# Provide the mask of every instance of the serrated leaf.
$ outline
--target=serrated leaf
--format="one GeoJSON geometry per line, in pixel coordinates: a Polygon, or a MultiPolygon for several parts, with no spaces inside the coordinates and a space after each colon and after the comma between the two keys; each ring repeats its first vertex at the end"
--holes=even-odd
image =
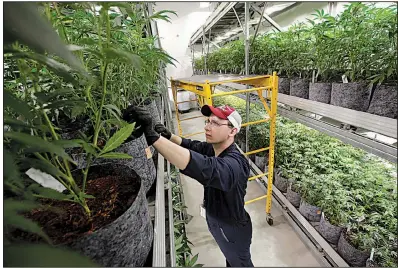
{"type": "Polygon", "coordinates": [[[92,199],[96,198],[94,196],[87,194],[83,192],[80,192],[79,195],[79,199],[82,200],[86,199],[87,198],[92,199]]]}
{"type": "Polygon", "coordinates": [[[49,245],[41,244],[22,244],[4,245],[4,267],[59,267],[61,266],[66,267],[97,267],[99,266],[87,257],[69,249],[57,247],[53,247],[49,245]],[[22,259],[21,256],[25,256],[22,259]]]}
{"type": "Polygon", "coordinates": [[[191,267],[196,263],[198,258],[198,254],[196,254],[190,261],[189,266],[191,267]]]}
{"type": "Polygon", "coordinates": [[[69,44],[70,45],[66,45],[67,49],[70,51],[77,51],[82,50],[85,48],[77,45],[69,44]]]}
{"type": "Polygon", "coordinates": [[[12,127],[17,127],[25,129],[38,129],[48,133],[49,129],[47,126],[43,125],[29,125],[28,123],[21,120],[18,120],[8,116],[4,116],[4,125],[8,125],[12,127]]]}
{"type": "Polygon", "coordinates": [[[91,38],[82,38],[78,41],[80,44],[87,45],[96,45],[97,43],[97,41],[91,38]]]}
{"type": "Polygon", "coordinates": [[[73,89],[69,88],[61,88],[63,89],[59,89],[53,92],[36,92],[34,93],[37,98],[43,103],[45,103],[59,96],[63,96],[74,93],[73,92],[73,89]]]}
{"type": "Polygon", "coordinates": [[[3,92],[4,100],[4,104],[6,107],[10,107],[13,111],[24,116],[25,118],[29,119],[33,119],[34,113],[31,112],[31,107],[27,104],[18,98],[8,90],[4,90],[3,92]]]}
{"type": "Polygon", "coordinates": [[[130,53],[130,52],[112,48],[106,48],[102,51],[106,56],[107,60],[110,62],[118,59],[125,63],[130,64],[137,69],[140,69],[142,65],[142,59],[138,55],[130,53]]]}
{"type": "Polygon", "coordinates": [[[175,244],[175,251],[179,250],[183,245],[182,241],[183,239],[183,235],[182,235],[176,239],[175,244]]]}
{"type": "Polygon", "coordinates": [[[13,156],[8,150],[4,150],[4,167],[8,167],[4,169],[4,180],[11,181],[15,184],[15,183],[19,185],[17,186],[23,187],[22,181],[18,180],[20,177],[20,175],[19,170],[17,165],[16,164],[13,156]]]}
{"type": "Polygon", "coordinates": [[[56,74],[61,77],[63,77],[66,81],[71,83],[77,86],[79,85],[78,81],[74,78],[72,74],[70,73],[72,69],[68,66],[53,59],[43,55],[36,53],[31,53],[16,51],[15,50],[12,54],[13,58],[18,58],[29,59],[34,60],[45,65],[56,74]]]}
{"type": "Polygon", "coordinates": [[[62,147],[59,146],[45,140],[39,137],[19,132],[14,132],[10,131],[4,133],[4,137],[6,137],[21,143],[29,147],[34,149],[36,148],[41,151],[53,153],[59,156],[71,161],[72,163],[72,160],[68,154],[64,151],[62,147]]]}
{"type": "Polygon", "coordinates": [[[56,140],[52,142],[54,144],[62,147],[63,148],[71,148],[82,147],[82,143],[85,141],[78,139],[74,139],[72,140],[56,140]]]}
{"type": "Polygon", "coordinates": [[[108,105],[104,105],[104,108],[108,110],[115,118],[120,118],[121,114],[121,112],[116,106],[111,104],[106,104],[108,105]]]}
{"type": "Polygon", "coordinates": [[[79,106],[83,108],[84,109],[87,105],[87,103],[85,101],[81,100],[56,100],[46,105],[45,108],[50,108],[48,109],[54,108],[61,109],[59,108],[68,107],[74,107],[79,106]]]}
{"type": "Polygon", "coordinates": [[[20,212],[26,212],[38,207],[35,203],[28,203],[26,200],[22,202],[14,200],[6,199],[4,202],[4,220],[6,224],[15,228],[23,230],[29,232],[37,234],[44,238],[47,242],[51,242],[49,237],[43,232],[39,225],[31,220],[24,217],[18,214],[20,212]]]}
{"type": "Polygon", "coordinates": [[[85,112],[85,107],[81,106],[75,106],[73,107],[72,108],[71,115],[74,119],[75,118],[80,115],[83,114],[84,110],[85,112]]]}
{"type": "Polygon", "coordinates": [[[134,125],[136,124],[130,124],[122,128],[113,135],[108,141],[101,152],[101,154],[104,154],[113,150],[120,146],[132,133],[134,129],[134,125]]]}
{"type": "Polygon", "coordinates": [[[112,152],[108,152],[110,153],[106,153],[99,156],[100,158],[115,159],[132,159],[132,156],[129,155],[124,153],[112,152]]]}
{"type": "Polygon", "coordinates": [[[3,5],[4,11],[4,20],[3,18],[5,32],[4,33],[4,44],[11,44],[18,40],[22,43],[27,45],[32,49],[40,53],[44,53],[46,51],[57,55],[67,61],[72,66],[83,74],[87,76],[86,72],[84,70],[83,66],[71,52],[67,50],[64,43],[54,30],[49,22],[44,19],[40,13],[37,5],[33,3],[23,2],[8,2],[3,5]]]}
{"type": "Polygon", "coordinates": [[[63,201],[68,200],[72,201],[69,196],[59,192],[59,191],[49,188],[40,186],[39,184],[32,184],[28,189],[32,190],[35,193],[39,195],[40,195],[41,198],[46,198],[50,199],[63,201]]]}
{"type": "Polygon", "coordinates": [[[91,195],[85,193],[83,196],[85,197],[83,198],[94,199],[95,199],[95,196],[91,195]]]}

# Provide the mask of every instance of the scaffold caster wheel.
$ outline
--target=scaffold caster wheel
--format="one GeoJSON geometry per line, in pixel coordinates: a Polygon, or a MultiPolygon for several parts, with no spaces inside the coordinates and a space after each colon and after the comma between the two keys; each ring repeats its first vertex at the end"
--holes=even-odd
{"type": "Polygon", "coordinates": [[[272,216],[267,216],[266,221],[267,219],[267,223],[271,226],[273,225],[273,220],[272,216]]]}

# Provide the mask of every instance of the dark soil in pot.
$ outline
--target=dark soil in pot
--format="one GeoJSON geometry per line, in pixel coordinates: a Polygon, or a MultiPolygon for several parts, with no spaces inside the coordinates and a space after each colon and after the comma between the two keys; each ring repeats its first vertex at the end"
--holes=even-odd
{"type": "MultiPolygon", "coordinates": [[[[86,186],[86,193],[96,197],[92,199],[87,199],[87,203],[91,211],[92,216],[90,221],[81,206],[77,203],[49,200],[40,200],[44,204],[62,210],[60,214],[53,211],[38,209],[32,211],[26,216],[39,223],[52,240],[55,245],[66,246],[81,252],[92,259],[98,264],[106,267],[115,266],[142,266],[145,261],[150,250],[153,238],[153,229],[148,211],[148,207],[139,176],[127,166],[111,164],[91,166],[86,186]]],[[[20,238],[31,241],[39,241],[42,239],[32,234],[21,233],[20,238]]],[[[76,170],[72,173],[79,186],[83,178],[81,170],[76,170]]]]}
{"type": "Polygon", "coordinates": [[[375,89],[374,93],[367,112],[377,115],[397,119],[397,111],[398,107],[397,102],[398,102],[397,97],[397,85],[377,85],[375,89]]]}
{"type": "Polygon", "coordinates": [[[359,250],[352,245],[348,242],[346,232],[342,232],[339,239],[338,243],[337,250],[340,255],[350,266],[357,267],[365,267],[367,259],[370,257],[370,252],[364,251],[359,250]]]}
{"type": "Polygon", "coordinates": [[[282,177],[281,172],[278,168],[275,173],[274,184],[275,187],[279,190],[284,193],[287,192],[288,184],[288,179],[282,177]]]}
{"type": "MultiPolygon", "coordinates": [[[[153,184],[156,178],[156,171],[154,162],[152,158],[148,158],[147,154],[147,150],[148,146],[144,135],[141,136],[133,140],[128,141],[124,143],[114,151],[116,152],[125,153],[133,157],[130,159],[111,159],[97,158],[94,162],[94,164],[103,164],[107,163],[122,164],[127,166],[133,169],[140,177],[142,181],[143,187],[146,194],[153,184]]],[[[72,159],[77,163],[77,168],[82,168],[86,167],[86,155],[82,153],[76,154],[71,154],[72,159]]]]}
{"type": "Polygon", "coordinates": [[[309,80],[307,79],[292,79],[290,82],[290,95],[306,99],[308,99],[309,95],[309,80]]]}
{"type": "Polygon", "coordinates": [[[294,188],[294,186],[290,185],[291,186],[287,187],[287,192],[286,197],[289,202],[295,207],[298,208],[300,205],[301,201],[301,197],[300,193],[296,192],[294,188]]]}
{"type": "Polygon", "coordinates": [[[371,88],[364,83],[353,82],[351,83],[332,83],[331,99],[330,104],[337,106],[355,110],[360,111],[367,111],[369,105],[371,88]]]}
{"type": "Polygon", "coordinates": [[[323,238],[324,237],[329,243],[333,244],[337,244],[339,240],[343,228],[338,226],[333,225],[325,218],[325,214],[323,212],[322,215],[319,226],[319,232],[323,238]]]}
{"type": "Polygon", "coordinates": [[[331,95],[332,84],[330,83],[310,83],[309,86],[309,99],[315,101],[328,104],[330,103],[331,95]]]}
{"type": "Polygon", "coordinates": [[[278,93],[289,95],[290,93],[290,79],[288,78],[280,77],[278,80],[278,93]]]}
{"type": "Polygon", "coordinates": [[[303,199],[302,198],[301,203],[299,209],[300,214],[304,216],[308,221],[315,222],[319,222],[321,219],[321,210],[319,207],[309,204],[303,199]]]}

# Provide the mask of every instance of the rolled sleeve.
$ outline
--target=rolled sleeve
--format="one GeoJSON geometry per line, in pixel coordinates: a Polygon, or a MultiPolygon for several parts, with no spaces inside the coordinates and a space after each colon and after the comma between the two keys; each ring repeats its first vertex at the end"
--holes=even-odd
{"type": "Polygon", "coordinates": [[[239,167],[239,163],[234,158],[230,157],[218,158],[220,157],[209,157],[198,153],[194,151],[190,150],[190,160],[187,166],[184,170],[180,172],[196,180],[204,186],[216,188],[220,190],[228,192],[234,187],[237,182],[237,179],[239,175],[239,170],[235,167],[239,167]]]}

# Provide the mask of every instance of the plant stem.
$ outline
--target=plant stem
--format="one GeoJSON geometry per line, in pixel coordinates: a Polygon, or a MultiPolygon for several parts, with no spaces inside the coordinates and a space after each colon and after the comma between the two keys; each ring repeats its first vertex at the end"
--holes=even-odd
{"type": "Polygon", "coordinates": [[[83,176],[84,174],[83,180],[82,191],[85,192],[87,178],[90,166],[91,166],[92,156],[94,155],[90,154],[89,153],[86,165],[86,167],[83,171],[83,176]]]}
{"type": "MultiPolygon", "coordinates": [[[[65,28],[63,23],[61,22],[60,21],[61,26],[62,34],[65,39],[68,44],[69,42],[68,37],[67,37],[65,28]]],[[[58,17],[61,18],[62,16],[62,15],[59,10],[57,6],[57,2],[53,2],[53,4],[57,13],[58,17]]]]}
{"type": "Polygon", "coordinates": [[[102,111],[104,104],[107,91],[106,89],[107,83],[106,75],[107,73],[108,63],[105,63],[105,66],[103,67],[102,76],[102,96],[100,106],[96,114],[95,130],[94,135],[94,141],[93,139],[94,146],[97,146],[97,143],[100,129],[99,129],[102,112],[102,111]]]}

